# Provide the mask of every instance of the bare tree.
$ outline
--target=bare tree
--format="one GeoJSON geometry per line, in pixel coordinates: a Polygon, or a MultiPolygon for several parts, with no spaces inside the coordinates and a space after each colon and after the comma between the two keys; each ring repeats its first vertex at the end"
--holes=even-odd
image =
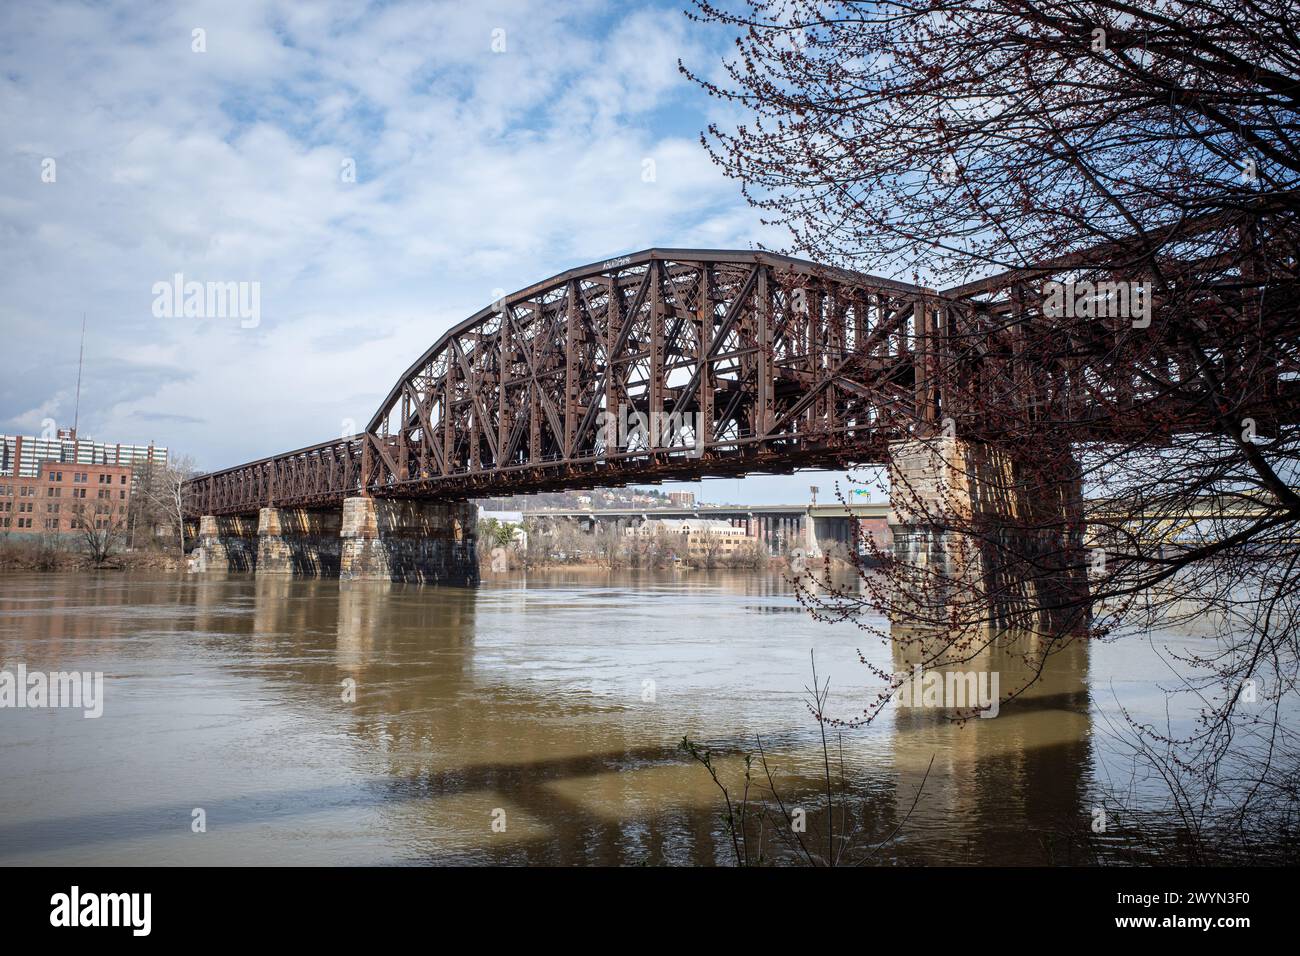
{"type": "Polygon", "coordinates": [[[126,515],[111,504],[100,501],[92,502],[78,498],[72,509],[72,526],[80,535],[87,554],[97,568],[102,567],[126,541],[126,515]]]}
{"type": "MultiPolygon", "coordinates": [[[[708,528],[703,528],[698,535],[699,547],[698,554],[693,555],[693,562],[698,567],[705,569],[713,569],[718,567],[721,562],[723,550],[718,535],[708,528]]],[[[686,541],[690,540],[691,535],[686,535],[686,541]]]]}
{"type": "Polygon", "coordinates": [[[527,567],[532,568],[545,566],[551,563],[554,540],[554,535],[550,522],[531,517],[527,517],[524,522],[527,543],[524,552],[524,560],[527,567]]]}
{"type": "Polygon", "coordinates": [[[184,498],[185,483],[196,474],[192,457],[186,455],[169,459],[163,466],[153,469],[148,483],[137,488],[137,492],[142,494],[166,516],[168,523],[173,525],[181,557],[185,554],[185,521],[184,498]]]}
{"type": "Polygon", "coordinates": [[[727,558],[727,562],[730,567],[749,570],[756,570],[765,566],[767,562],[767,556],[763,547],[755,542],[749,541],[735,548],[727,558]]]}
{"type": "Polygon", "coordinates": [[[752,202],[795,234],[794,251],[847,264],[894,262],[936,281],[959,281],[974,273],[1025,267],[1140,233],[1143,258],[1191,233],[1208,218],[1267,205],[1295,213],[1300,151],[1295,126],[1300,68],[1292,3],[1287,0],[1234,0],[1213,4],[1176,0],[1145,6],[1114,0],[911,0],[862,3],[825,0],[757,0],[724,5],[700,0],[694,17],[736,29],[737,55],[726,63],[727,84],[689,72],[709,91],[755,116],[729,130],[715,123],[704,140],[717,164],[741,182],[752,202]]]}
{"type": "Polygon", "coordinates": [[[604,564],[611,569],[622,567],[626,561],[627,553],[627,546],[626,537],[615,522],[600,522],[593,536],[596,552],[604,564]]]}
{"type": "MultiPolygon", "coordinates": [[[[1200,650],[1181,654],[1180,690],[1202,710],[1194,725],[1163,729],[1131,721],[1135,751],[1155,758],[1175,792],[1207,809],[1206,826],[1264,827],[1296,799],[1300,743],[1285,719],[1300,678],[1300,433],[1300,50],[1292,4],[1281,0],[1172,1],[1143,5],[1107,0],[925,0],[872,3],[758,0],[726,6],[700,0],[693,17],[735,32],[737,49],[720,82],[683,70],[749,117],[709,128],[704,145],[755,206],[794,236],[790,251],[832,263],[905,273],[937,290],[912,313],[871,317],[862,339],[875,374],[855,384],[877,393],[878,427],[893,439],[889,494],[914,531],[887,554],[867,543],[876,572],[862,571],[860,588],[806,588],[801,597],[820,616],[866,622],[878,611],[895,623],[878,636],[898,644],[916,634],[916,657],[933,666],[962,662],[1015,639],[1026,655],[1030,682],[1068,642],[1211,623],[1200,650]],[[925,480],[908,463],[919,459],[934,464],[925,480]]],[[[884,695],[858,719],[870,720],[889,700],[884,695]]]]}

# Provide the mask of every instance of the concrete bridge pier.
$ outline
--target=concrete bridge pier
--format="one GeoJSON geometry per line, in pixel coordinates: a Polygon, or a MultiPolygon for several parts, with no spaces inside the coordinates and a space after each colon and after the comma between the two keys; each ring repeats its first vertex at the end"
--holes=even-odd
{"type": "Polygon", "coordinates": [[[845,515],[815,515],[811,509],[801,518],[803,547],[808,557],[821,559],[828,548],[842,557],[847,557],[855,546],[849,517],[845,515]]]}
{"type": "Polygon", "coordinates": [[[475,586],[480,582],[476,548],[477,508],[469,502],[430,502],[354,497],[345,499],[342,515],[339,575],[342,580],[371,580],[475,586]]]}
{"type": "Polygon", "coordinates": [[[803,542],[802,546],[808,558],[819,559],[823,557],[818,535],[818,522],[809,509],[803,521],[803,542]]]}
{"type": "Polygon", "coordinates": [[[246,515],[219,516],[205,515],[200,518],[197,545],[191,560],[193,569],[197,571],[253,571],[256,565],[258,554],[258,531],[256,522],[246,515]]]}
{"type": "Polygon", "coordinates": [[[260,575],[285,574],[313,577],[333,577],[339,574],[342,541],[340,535],[342,521],[340,512],[332,511],[267,507],[260,509],[257,532],[256,573],[260,575]]]}
{"type": "Polygon", "coordinates": [[[1061,633],[1078,631],[1088,620],[1081,475],[1069,451],[1043,446],[1038,455],[1060,455],[1060,467],[1028,474],[1022,462],[1006,449],[943,437],[893,443],[890,450],[891,507],[889,519],[894,557],[910,570],[908,594],[897,609],[905,619],[914,613],[918,621],[943,621],[954,604],[962,608],[957,620],[978,621],[982,627],[995,630],[1011,625],[1061,633]]]}

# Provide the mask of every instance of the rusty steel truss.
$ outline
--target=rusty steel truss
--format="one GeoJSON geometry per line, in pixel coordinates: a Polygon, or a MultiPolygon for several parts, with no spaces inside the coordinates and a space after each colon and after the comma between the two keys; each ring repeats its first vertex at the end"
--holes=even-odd
{"type": "MultiPolygon", "coordinates": [[[[1041,322],[1041,279],[1078,265],[1062,261],[1031,273],[1009,274],[943,292],[764,252],[654,249],[568,271],[507,296],[448,331],[402,375],[362,433],[193,478],[185,488],[188,515],[253,513],[262,506],[326,507],[356,495],[453,499],[538,491],[884,462],[888,442],[956,420],[964,433],[977,433],[992,409],[1016,405],[1043,409],[1044,417],[1097,415],[1103,426],[1138,400],[1162,407],[1159,383],[1186,344],[1176,326],[1152,347],[1121,323],[1089,322],[1073,326],[1041,322]],[[1036,362],[1016,361],[1036,334],[1036,362]],[[1142,352],[1122,352],[1136,341],[1142,352]]],[[[1268,378],[1257,385],[1264,411],[1286,407],[1288,421],[1298,417],[1294,386],[1281,384],[1280,372],[1297,369],[1296,329],[1273,329],[1271,342],[1287,345],[1264,364],[1268,378]]],[[[1227,300],[1209,313],[1230,324],[1252,318],[1227,300]]],[[[1188,423],[1205,417],[1201,409],[1174,409],[1188,423]]],[[[1188,339],[1205,338],[1189,326],[1188,339]]]]}
{"type": "Polygon", "coordinates": [[[893,434],[881,407],[886,403],[911,412],[917,400],[910,344],[916,328],[932,323],[941,305],[932,290],[763,252],[655,249],[572,270],[508,295],[447,332],[403,374],[362,433],[194,478],[186,489],[189,514],[245,514],[264,506],[325,506],[362,493],[394,497],[463,498],[482,495],[837,466],[879,459],[893,434]]]}

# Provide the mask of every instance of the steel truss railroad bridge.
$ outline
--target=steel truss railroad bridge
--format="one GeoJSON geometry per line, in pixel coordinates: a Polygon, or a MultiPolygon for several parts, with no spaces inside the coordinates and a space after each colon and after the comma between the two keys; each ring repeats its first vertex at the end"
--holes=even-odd
{"type": "MultiPolygon", "coordinates": [[[[354,496],[445,501],[539,491],[885,462],[888,443],[953,419],[975,422],[989,401],[1039,402],[1078,415],[1156,397],[1178,342],[1129,362],[1104,360],[1132,330],[1128,321],[1098,322],[1094,341],[1072,344],[1075,366],[1062,358],[1059,375],[1024,369],[989,374],[1029,328],[1043,328],[1041,281],[1075,265],[1066,259],[1032,272],[1013,273],[941,291],[760,251],[654,249],[574,269],[510,294],[446,332],[404,372],[362,432],[193,478],[185,487],[186,515],[250,515],[265,507],[325,509],[354,496]],[[940,381],[953,381],[951,362],[962,364],[963,395],[941,394],[940,381]]],[[[1262,427],[1273,412],[1293,421],[1300,406],[1290,377],[1299,338],[1291,328],[1271,365],[1252,362],[1262,427]]],[[[1163,409],[1193,422],[1208,415],[1203,409],[1163,409]]],[[[1241,321],[1240,311],[1227,307],[1224,321],[1241,321]]]]}

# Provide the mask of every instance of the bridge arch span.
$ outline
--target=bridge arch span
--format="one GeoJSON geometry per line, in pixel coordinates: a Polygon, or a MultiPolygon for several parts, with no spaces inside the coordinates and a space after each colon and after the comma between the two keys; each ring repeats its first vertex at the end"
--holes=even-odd
{"type": "Polygon", "coordinates": [[[186,509],[193,514],[248,514],[263,506],[332,506],[353,495],[452,500],[478,496],[819,467],[884,460],[885,447],[900,432],[889,422],[917,410],[918,380],[911,357],[916,331],[937,324],[944,302],[933,290],[762,251],[652,249],[572,269],[509,294],[448,330],[403,373],[361,433],[197,478],[189,484],[186,509]]]}

